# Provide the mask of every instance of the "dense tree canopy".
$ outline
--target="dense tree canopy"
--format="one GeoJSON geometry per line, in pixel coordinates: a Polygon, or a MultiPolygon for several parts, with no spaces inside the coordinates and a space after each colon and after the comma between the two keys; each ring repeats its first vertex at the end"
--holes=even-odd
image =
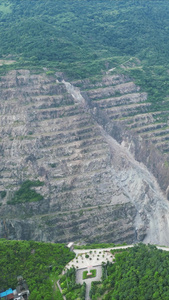
{"type": "Polygon", "coordinates": [[[111,57],[115,55],[121,55],[138,56],[142,59],[151,58],[154,62],[159,63],[164,62],[169,55],[168,38],[169,31],[168,22],[169,5],[167,0],[157,1],[147,1],[101,0],[91,1],[69,0],[63,1],[59,0],[55,1],[51,0],[45,1],[39,0],[33,1],[21,0],[23,1],[11,0],[7,1],[1,1],[0,10],[0,55],[12,54],[15,55],[20,55],[20,58],[42,61],[54,61],[64,64],[75,62],[93,61],[98,59],[111,57]]]}
{"type": "Polygon", "coordinates": [[[102,294],[102,299],[107,300],[130,300],[128,299],[137,300],[144,300],[161,299],[165,300],[169,299],[169,253],[165,251],[159,250],[154,246],[148,246],[141,244],[120,253],[115,254],[115,263],[107,266],[105,272],[108,276],[104,278],[103,284],[101,287],[100,285],[93,287],[93,294],[92,299],[98,299],[102,294]]]}
{"type": "MultiPolygon", "coordinates": [[[[153,105],[151,110],[157,110],[159,109],[168,110],[168,102],[162,103],[168,96],[169,91],[168,74],[169,44],[168,40],[169,30],[168,22],[169,4],[167,0],[144,1],[122,0],[85,0],[45,1],[39,0],[33,1],[21,0],[2,0],[0,6],[0,58],[6,57],[15,59],[17,63],[13,65],[13,68],[28,67],[34,66],[55,68],[66,73],[70,78],[81,78],[98,75],[102,71],[115,67],[118,72],[122,71],[127,73],[135,79],[139,85],[143,87],[144,91],[149,92],[150,99],[153,105]],[[140,59],[141,65],[132,64],[125,69],[119,70],[119,66],[123,65],[131,59],[140,59]]],[[[11,67],[2,66],[0,72],[11,67]]]]}
{"type": "Polygon", "coordinates": [[[45,300],[58,299],[58,297],[54,298],[54,294],[53,283],[51,279],[52,277],[55,282],[57,277],[61,272],[64,267],[70,260],[74,258],[74,254],[67,248],[62,244],[57,244],[45,243],[30,241],[11,241],[3,239],[0,239],[0,289],[2,288],[6,289],[11,288],[15,289],[17,284],[17,276],[22,275],[27,282],[29,289],[31,293],[30,300],[45,299],[45,300]]]}

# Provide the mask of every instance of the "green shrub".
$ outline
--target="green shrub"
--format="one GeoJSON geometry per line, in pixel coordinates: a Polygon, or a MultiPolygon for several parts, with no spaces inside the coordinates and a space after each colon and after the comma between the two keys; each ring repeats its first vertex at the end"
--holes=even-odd
{"type": "Polygon", "coordinates": [[[0,195],[2,199],[5,198],[6,194],[6,191],[2,191],[1,190],[0,195]]]}
{"type": "Polygon", "coordinates": [[[54,75],[55,73],[55,71],[48,71],[47,70],[46,75],[54,75]]]}
{"type": "Polygon", "coordinates": [[[14,204],[30,202],[36,202],[42,200],[43,200],[43,196],[39,194],[34,190],[30,189],[33,187],[36,187],[44,185],[44,183],[38,180],[36,181],[32,181],[28,180],[24,182],[23,182],[19,190],[14,193],[14,196],[12,200],[7,202],[9,203],[7,204],[14,204]]]}
{"type": "Polygon", "coordinates": [[[91,275],[87,276],[88,271],[84,271],[83,274],[83,280],[87,279],[88,278],[92,278],[96,277],[96,273],[97,273],[96,269],[91,269],[93,270],[90,270],[91,275]]]}

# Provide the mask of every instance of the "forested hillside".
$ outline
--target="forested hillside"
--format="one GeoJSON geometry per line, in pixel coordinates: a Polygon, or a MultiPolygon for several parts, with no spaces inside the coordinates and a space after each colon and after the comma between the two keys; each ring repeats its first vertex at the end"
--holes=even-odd
{"type": "Polygon", "coordinates": [[[127,250],[127,251],[115,254],[115,263],[111,265],[109,264],[103,268],[103,284],[93,284],[91,292],[91,296],[92,300],[102,299],[107,300],[127,300],[131,299],[136,300],[169,299],[169,288],[168,290],[169,282],[168,270],[169,264],[169,253],[165,251],[157,250],[155,246],[139,244],[133,248],[127,250]]]}
{"type": "MultiPolygon", "coordinates": [[[[102,271],[102,282],[93,282],[90,294],[92,300],[96,300],[100,299],[105,300],[148,300],[159,299],[167,300],[169,297],[169,278],[168,274],[169,264],[169,251],[158,250],[155,246],[151,245],[138,244],[132,248],[112,250],[115,257],[114,263],[103,264],[102,271]]],[[[31,294],[29,300],[35,300],[44,299],[46,300],[63,299],[56,287],[56,282],[65,265],[74,258],[74,254],[67,249],[63,244],[42,243],[30,241],[9,241],[1,238],[0,243],[0,263],[1,267],[0,278],[0,288],[15,288],[17,284],[16,276],[22,275],[27,282],[31,294]]],[[[75,290],[70,288],[70,292],[67,295],[67,299],[76,299],[75,290]]],[[[102,244],[98,245],[92,245],[98,247],[102,248],[102,244]]],[[[110,245],[103,244],[103,248],[110,245]]],[[[64,281],[65,275],[60,281],[64,281]]]]}
{"type": "MultiPolygon", "coordinates": [[[[43,66],[54,67],[65,72],[69,77],[78,78],[84,78],[98,74],[102,71],[116,67],[116,72],[118,66],[133,58],[134,64],[131,60],[130,69],[126,71],[133,77],[138,79],[138,83],[146,90],[150,92],[150,97],[152,102],[157,102],[168,95],[169,84],[167,79],[168,75],[168,68],[169,48],[168,37],[169,33],[168,20],[169,6],[167,0],[157,1],[123,1],[113,0],[81,1],[77,0],[55,1],[51,0],[45,1],[10,0],[8,1],[1,1],[0,10],[0,56],[3,57],[9,55],[18,62],[13,67],[43,66]],[[141,60],[141,65],[137,64],[135,58],[141,60]]],[[[155,103],[155,109],[160,107],[160,103],[155,103]]]]}
{"type": "Polygon", "coordinates": [[[99,59],[107,56],[120,55],[139,56],[140,59],[150,59],[154,62],[165,62],[169,54],[167,38],[169,32],[168,23],[168,13],[169,9],[167,0],[157,1],[119,1],[115,0],[105,1],[83,1],[75,0],[57,1],[49,0],[44,2],[40,0],[34,1],[26,1],[11,0],[7,1],[1,1],[0,12],[1,10],[1,25],[0,36],[1,40],[0,55],[13,54],[19,54],[23,57],[41,60],[54,61],[58,60],[63,63],[70,62],[99,59]]]}
{"type": "Polygon", "coordinates": [[[67,248],[62,244],[41,243],[32,241],[9,241],[4,239],[0,239],[0,289],[6,289],[11,288],[15,289],[17,284],[17,276],[22,275],[25,280],[26,280],[31,294],[29,299],[32,300],[44,299],[47,300],[55,299],[59,299],[56,290],[56,281],[58,276],[61,272],[64,267],[70,260],[74,258],[74,254],[67,248]]]}

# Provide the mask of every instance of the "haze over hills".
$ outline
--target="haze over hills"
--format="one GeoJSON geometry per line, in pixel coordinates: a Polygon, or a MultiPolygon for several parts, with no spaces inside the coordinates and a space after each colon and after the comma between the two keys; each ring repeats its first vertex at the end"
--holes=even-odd
{"type": "Polygon", "coordinates": [[[1,41],[0,52],[2,58],[0,89],[0,144],[1,166],[0,189],[1,200],[0,211],[0,236],[12,239],[31,239],[43,241],[62,242],[73,240],[84,242],[100,241],[126,242],[131,243],[141,241],[168,245],[168,216],[169,212],[168,193],[169,166],[168,147],[169,132],[168,121],[168,75],[167,14],[169,7],[167,1],[139,1],[135,3],[131,1],[63,1],[25,1],[19,2],[15,0],[1,3],[0,10],[0,37],[1,41]]]}

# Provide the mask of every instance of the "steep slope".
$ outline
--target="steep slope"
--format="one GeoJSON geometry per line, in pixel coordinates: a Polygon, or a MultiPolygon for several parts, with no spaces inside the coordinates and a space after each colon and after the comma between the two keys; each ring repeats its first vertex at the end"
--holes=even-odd
{"type": "Polygon", "coordinates": [[[154,108],[154,104],[149,101],[150,95],[146,93],[133,83],[131,79],[128,75],[117,75],[115,70],[110,70],[103,77],[101,81],[94,83],[94,84],[88,81],[78,81],[74,82],[75,85],[80,86],[85,98],[93,112],[95,119],[104,127],[107,132],[130,151],[138,161],[143,162],[156,177],[162,189],[168,197],[169,165],[169,148],[168,144],[169,134],[169,119],[167,105],[168,107],[168,101],[163,101],[156,111],[154,108]]]}
{"type": "Polygon", "coordinates": [[[117,134],[117,141],[119,136],[119,131],[114,127],[114,133],[110,132],[111,124],[110,117],[119,114],[119,106],[115,111],[112,104],[106,107],[107,103],[121,101],[120,108],[124,114],[122,118],[128,113],[134,113],[139,109],[145,109],[149,105],[146,101],[146,93],[139,93],[139,88],[122,75],[103,77],[103,83],[96,83],[97,87],[90,86],[90,82],[74,82],[76,85],[80,84],[83,93],[76,87],[62,78],[62,74],[58,73],[54,76],[48,76],[44,74],[35,74],[25,70],[10,71],[6,76],[1,77],[0,88],[0,109],[1,167],[0,190],[8,192],[5,197],[1,197],[0,216],[0,237],[7,237],[11,239],[31,239],[56,242],[73,240],[92,241],[134,242],[143,240],[155,243],[169,244],[167,237],[169,229],[168,222],[169,205],[162,193],[155,179],[145,166],[137,162],[127,149],[118,143],[113,137],[117,134]],[[12,201],[14,192],[19,189],[20,184],[28,179],[44,181],[44,185],[35,188],[37,192],[43,195],[44,199],[38,202],[25,203],[12,205],[6,202],[12,201]],[[99,99],[101,95],[105,100],[97,101],[98,105],[90,104],[99,99]],[[130,103],[130,110],[125,108],[126,101],[130,103]],[[83,88],[85,83],[88,91],[83,88]],[[114,96],[112,101],[107,98],[114,96]]]}

